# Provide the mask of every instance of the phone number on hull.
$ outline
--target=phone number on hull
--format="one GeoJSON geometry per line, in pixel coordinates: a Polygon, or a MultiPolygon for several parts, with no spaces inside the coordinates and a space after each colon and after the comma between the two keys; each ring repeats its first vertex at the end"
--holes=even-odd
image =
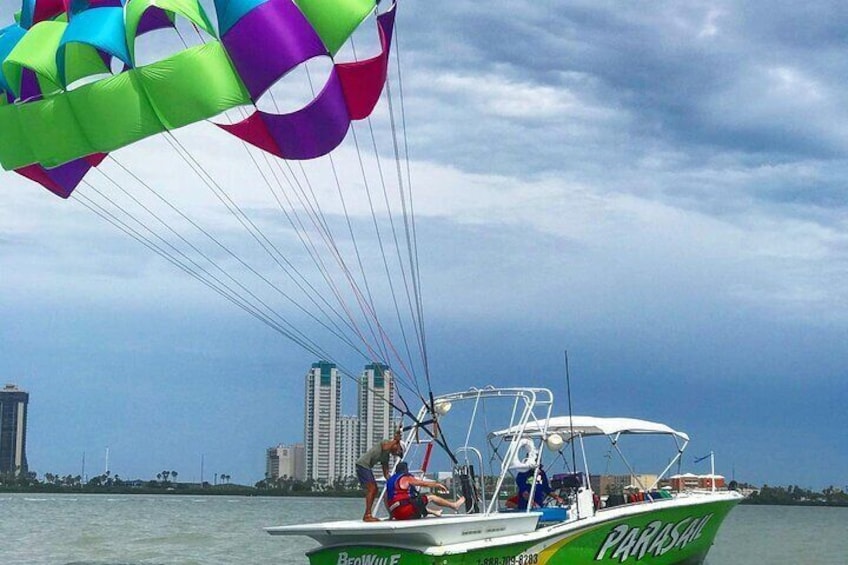
{"type": "Polygon", "coordinates": [[[517,555],[481,558],[477,560],[477,565],[535,565],[539,562],[539,557],[538,553],[524,553],[517,555]]]}

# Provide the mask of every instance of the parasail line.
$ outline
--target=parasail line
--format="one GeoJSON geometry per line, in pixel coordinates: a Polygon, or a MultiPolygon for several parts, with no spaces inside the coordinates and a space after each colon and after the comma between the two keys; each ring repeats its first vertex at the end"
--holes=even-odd
{"type": "MultiPolygon", "coordinates": [[[[336,165],[332,154],[327,154],[339,198],[343,211],[363,283],[365,287],[367,298],[375,323],[379,324],[379,319],[368,279],[350,217],[342,189],[336,165]]],[[[377,338],[370,317],[366,315],[365,318],[372,336],[374,340],[380,348],[380,352],[384,359],[388,359],[388,354],[385,335],[382,340],[377,338]]],[[[313,95],[315,97],[315,90],[308,64],[305,67],[308,82],[313,95]]],[[[317,204],[317,199],[307,178],[307,183],[317,204]]],[[[301,162],[301,170],[306,173],[301,162]]],[[[352,122],[350,128],[354,128],[352,122]]]]}
{"type": "MultiPolygon", "coordinates": [[[[294,216],[297,221],[297,226],[285,209],[270,184],[266,182],[281,210],[287,218],[324,279],[328,287],[349,319],[346,323],[359,338],[369,351],[371,355],[364,358],[374,360],[373,350],[368,341],[362,333],[339,290],[334,283],[325,264],[301,219],[295,207],[282,188],[282,184],[274,171],[267,154],[263,154],[267,164],[279,187],[281,193],[291,208],[294,216]]],[[[292,182],[282,169],[277,161],[275,161],[279,170],[300,201],[307,214],[311,219],[318,232],[322,233],[321,227],[327,227],[308,213],[312,207],[312,213],[317,214],[303,191],[302,195],[295,190],[292,182]]],[[[287,162],[290,174],[294,179],[296,184],[300,186],[296,176],[287,162]]],[[[325,243],[332,249],[331,245],[327,243],[325,238],[325,243]]]]}
{"type": "MultiPolygon", "coordinates": [[[[402,277],[403,286],[413,323],[414,329],[416,326],[416,320],[414,311],[412,307],[411,296],[409,289],[409,282],[406,275],[406,268],[402,256],[393,214],[390,202],[388,188],[383,170],[382,164],[377,147],[376,135],[374,129],[371,119],[369,117],[368,123],[372,145],[375,152],[375,161],[377,165],[379,176],[385,204],[387,209],[390,227],[399,266],[402,277]]],[[[392,288],[393,297],[397,311],[400,312],[400,307],[397,302],[393,285],[390,277],[390,284],[392,288]]],[[[405,332],[402,325],[402,332],[407,343],[405,332]]],[[[416,328],[416,336],[418,336],[418,332],[416,328]]],[[[411,357],[411,352],[407,354],[411,357]]]]}
{"type": "MultiPolygon", "coordinates": [[[[401,317],[400,310],[396,295],[386,252],[385,253],[383,240],[370,188],[367,177],[355,128],[352,127],[352,135],[358,156],[365,189],[366,192],[374,228],[380,249],[387,281],[389,283],[390,291],[406,348],[407,354],[412,365],[412,358],[401,317]]],[[[418,386],[417,378],[413,370],[413,378],[420,397],[421,392],[418,386]]],[[[379,164],[379,157],[377,157],[377,164],[379,172],[382,179],[382,170],[379,164]]],[[[387,211],[391,216],[391,210],[387,211]]]]}
{"type": "MultiPolygon", "coordinates": [[[[342,188],[335,162],[332,156],[328,154],[337,191],[343,209],[346,222],[353,246],[365,289],[368,302],[371,311],[374,315],[375,320],[377,320],[377,312],[367,275],[365,270],[357,241],[344,197],[342,188]]],[[[366,315],[366,320],[373,338],[380,348],[380,352],[383,358],[388,358],[388,352],[386,346],[385,339],[379,340],[369,319],[366,315]]]]}
{"type": "MultiPolygon", "coordinates": [[[[292,276],[279,261],[281,259],[290,265],[288,261],[273,244],[226,193],[202,168],[195,158],[191,154],[172,133],[168,131],[169,142],[204,183],[228,209],[260,245],[287,275],[294,280],[292,276]],[[269,246],[276,252],[276,256],[270,251],[269,246]]],[[[367,341],[363,339],[361,333],[358,333],[367,349],[371,349],[367,341]]],[[[302,306],[296,303],[297,307],[303,310],[314,319],[312,314],[304,310],[302,306]]],[[[343,308],[347,311],[343,301],[341,301],[343,308]]],[[[349,318],[353,321],[353,317],[348,313],[349,318]]],[[[296,271],[296,267],[290,266],[296,271]]]]}
{"type": "MultiPolygon", "coordinates": [[[[297,228],[280,201],[279,197],[273,188],[266,174],[259,165],[247,144],[242,141],[241,143],[247,152],[254,166],[259,173],[281,210],[287,218],[292,226],[295,233],[312,259],[317,265],[317,260],[313,253],[317,253],[317,250],[311,250],[308,245],[304,242],[302,234],[297,228]]],[[[325,304],[330,311],[350,330],[355,333],[357,332],[350,324],[347,319],[340,314],[322,295],[309,281],[300,271],[293,267],[297,274],[308,288],[313,292],[315,297],[325,304]]],[[[280,181],[274,172],[268,161],[268,155],[263,153],[264,158],[282,193],[285,195],[280,181]]],[[[320,306],[315,304],[328,320],[332,324],[341,332],[341,328],[338,325],[320,306]]],[[[364,352],[359,351],[363,358],[368,359],[364,352]]],[[[322,272],[326,282],[329,276],[322,272]]],[[[301,289],[305,294],[305,290],[301,289]]],[[[314,298],[312,299],[314,305],[314,298]]]]}
{"type": "MultiPolygon", "coordinates": [[[[114,201],[85,180],[84,184],[90,188],[101,197],[173,251],[174,255],[163,250],[170,257],[195,274],[196,278],[202,278],[198,271],[203,273],[209,279],[227,291],[230,295],[259,312],[262,312],[259,308],[253,305],[231,287],[212,274],[205,268],[161,236],[153,231],[151,227],[138,219],[125,208],[114,201]],[[194,268],[187,265],[192,264],[194,268]]],[[[254,295],[252,296],[268,311],[277,317],[282,324],[290,327],[287,331],[299,336],[304,343],[311,343],[314,347],[319,348],[316,344],[298,330],[282,316],[260,299],[254,295]]],[[[152,216],[168,227],[158,216],[136,200],[136,203],[152,216]]],[[[193,246],[172,228],[171,231],[190,246],[193,246]]],[[[207,259],[211,264],[216,265],[213,261],[207,259]]],[[[271,318],[266,312],[262,315],[271,318]]],[[[199,250],[200,256],[205,256],[199,250]]],[[[159,245],[154,243],[157,247],[161,249],[159,245]]],[[[146,241],[152,241],[145,237],[146,241]]]]}
{"type": "MultiPolygon", "coordinates": [[[[352,372],[341,363],[337,361],[319,346],[307,338],[304,340],[291,333],[279,324],[249,304],[244,302],[202,277],[152,241],[124,222],[80,191],[77,200],[90,210],[140,243],[156,253],[190,276],[194,278],[296,344],[317,357],[330,360],[338,366],[343,374],[355,380],[352,372]]],[[[94,188],[85,180],[84,183],[136,222],[143,226],[141,222],[94,188]]]]}
{"type": "MultiPolygon", "coordinates": [[[[401,131],[403,136],[404,158],[406,167],[407,185],[409,196],[409,203],[412,233],[412,244],[414,259],[413,277],[415,278],[414,288],[417,288],[417,300],[418,320],[421,333],[421,344],[425,374],[429,376],[429,357],[427,351],[427,344],[424,317],[423,297],[420,273],[420,266],[417,239],[412,180],[406,122],[405,101],[401,60],[401,54],[399,27],[396,22],[394,30],[395,44],[395,55],[401,118],[401,131]]],[[[387,78],[387,92],[392,88],[390,82],[387,78]]]]}
{"type": "MultiPolygon", "coordinates": [[[[321,236],[327,248],[336,260],[338,266],[342,273],[347,279],[353,293],[364,315],[368,315],[367,307],[360,290],[335,242],[333,235],[321,229],[326,223],[320,221],[319,214],[320,206],[304,169],[305,181],[310,188],[312,199],[311,201],[298,180],[296,184],[302,192],[295,191],[296,196],[312,221],[313,225],[321,236]]],[[[409,371],[403,360],[394,348],[390,339],[377,318],[376,313],[371,312],[378,330],[400,364],[403,371],[409,371]]],[[[338,299],[355,325],[355,320],[342,299],[338,299]]],[[[290,164],[285,162],[295,180],[297,175],[291,170],[290,164]]],[[[403,375],[396,370],[395,374],[399,377],[403,375]]]]}
{"type": "MultiPolygon", "coordinates": [[[[162,218],[134,196],[103,170],[97,171],[108,180],[129,198],[194,251],[255,300],[276,316],[294,331],[301,335],[302,339],[309,340],[307,336],[295,329],[292,324],[243,284],[224,269],[195,245],[172,227],[162,218]]],[[[186,215],[139,179],[132,175],[137,180],[159,199],[164,202],[173,210],[251,272],[265,282],[285,298],[294,304],[294,300],[281,289],[272,283],[205,230],[189,219],[186,215]]],[[[323,326],[343,342],[348,344],[352,349],[356,350],[355,345],[331,328],[323,326]]],[[[126,210],[121,210],[126,213],[131,216],[126,210]]]]}
{"type": "MultiPolygon", "coordinates": [[[[201,276],[144,236],[103,207],[92,200],[84,194],[80,192],[75,200],[140,243],[156,253],[190,276],[194,278],[265,324],[303,348],[317,355],[323,354],[320,348],[314,349],[308,344],[302,341],[262,313],[201,276]]],[[[88,182],[83,183],[90,186],[88,182]]]]}
{"type": "MultiPolygon", "coordinates": [[[[284,160],[291,176],[296,183],[289,183],[304,210],[318,233],[322,238],[327,248],[334,256],[342,273],[346,278],[363,313],[367,318],[368,314],[367,306],[363,303],[364,298],[335,242],[335,239],[330,229],[311,184],[307,173],[301,163],[301,171],[310,194],[312,195],[311,200],[288,162],[284,160]]],[[[347,308],[345,301],[341,298],[337,291],[333,290],[342,307],[348,315],[352,323],[356,325],[355,319],[347,308]]],[[[375,322],[382,336],[388,339],[377,318],[376,313],[371,312],[375,322]]],[[[332,279],[324,269],[325,279],[331,289],[335,289],[332,279]]],[[[396,357],[404,370],[408,371],[402,358],[396,353],[396,357]]],[[[369,349],[372,349],[360,332],[360,337],[369,349]]],[[[296,208],[288,201],[296,217],[297,216],[296,208]]],[[[309,237],[308,232],[298,219],[305,234],[309,237]]],[[[276,101],[272,95],[272,99],[276,106],[276,101]]],[[[318,261],[323,266],[323,259],[318,261]]],[[[279,161],[275,161],[280,168],[279,161]]]]}
{"type": "MultiPolygon", "coordinates": [[[[292,271],[299,272],[265,235],[215,181],[205,173],[198,162],[174,136],[170,135],[169,143],[176,149],[178,153],[204,183],[251,235],[287,276],[311,299],[310,295],[301,287],[290,271],[286,269],[280,261],[284,261],[292,271]]],[[[295,305],[314,319],[316,318],[295,301],[295,305]]]]}
{"type": "MultiPolygon", "coordinates": [[[[295,206],[291,202],[286,193],[282,188],[282,184],[274,169],[270,167],[269,158],[268,154],[262,153],[277,183],[280,188],[280,192],[287,201],[292,209],[292,212],[300,225],[300,229],[293,221],[292,218],[286,211],[269,182],[266,174],[258,164],[246,144],[243,144],[247,150],[253,164],[257,169],[283,212],[298,235],[307,252],[312,258],[328,285],[340,304],[347,314],[350,321],[353,325],[353,329],[367,349],[372,352],[371,359],[375,359],[373,351],[367,341],[362,334],[356,327],[356,321],[350,312],[347,308],[346,303],[332,281],[320,255],[314,247],[308,232],[300,219],[295,206]],[[312,245],[312,250],[303,238],[304,235],[312,245]]],[[[313,215],[311,217],[315,226],[319,233],[321,233],[321,228],[327,226],[326,221],[322,222],[315,219],[318,214],[310,203],[308,197],[297,179],[297,175],[291,170],[291,166],[286,162],[286,164],[289,169],[291,177],[296,181],[298,187],[300,187],[301,192],[299,193],[292,182],[279,165],[279,161],[275,161],[277,167],[302,204],[304,209],[307,213],[311,210],[313,215]]],[[[403,374],[396,371],[398,378],[403,380],[403,374]]],[[[187,154],[188,152],[183,146],[183,149],[187,154]]],[[[339,258],[344,265],[343,259],[339,258]]],[[[232,209],[231,213],[236,214],[232,209]]],[[[297,274],[302,277],[299,271],[297,274]]],[[[317,295],[323,300],[320,294],[317,295]]],[[[346,324],[350,328],[351,324],[346,324]]],[[[331,249],[334,249],[329,243],[331,249]]],[[[312,192],[314,198],[314,190],[312,192]]],[[[313,290],[313,286],[309,285],[313,290]]]]}
{"type": "MultiPolygon", "coordinates": [[[[401,200],[407,248],[410,264],[410,269],[413,277],[412,288],[418,310],[418,317],[413,312],[413,318],[418,320],[417,333],[425,370],[425,377],[429,389],[432,390],[430,379],[429,368],[423,322],[423,303],[420,296],[420,281],[417,276],[417,270],[413,252],[409,215],[407,210],[397,135],[397,129],[395,121],[391,92],[391,80],[386,80],[386,89],[394,152],[399,192],[401,200]]],[[[410,301],[410,309],[412,305],[410,301]]]]}
{"type": "MultiPolygon", "coordinates": [[[[398,302],[394,284],[389,267],[385,249],[380,231],[375,209],[366,176],[360,147],[356,135],[355,126],[351,122],[351,130],[363,178],[363,182],[365,187],[372,219],[379,246],[397,320],[410,366],[413,379],[417,386],[417,377],[405,326],[398,302]]],[[[382,169],[380,165],[379,153],[375,140],[374,147],[375,157],[381,181],[383,180],[382,169]]],[[[394,225],[392,210],[386,194],[386,211],[393,229],[394,225]]],[[[401,261],[399,265],[402,277],[406,281],[405,267],[401,261]]],[[[355,44],[352,38],[350,42],[355,61],[357,57],[355,44]]],[[[386,187],[383,181],[384,193],[386,187]]],[[[413,317],[413,324],[416,322],[413,317]]],[[[369,115],[369,125],[371,120],[369,115]]]]}
{"type": "MultiPolygon", "coordinates": [[[[270,163],[269,156],[263,153],[266,163],[271,171],[284,197],[290,206],[300,228],[293,222],[291,217],[282,205],[276,193],[268,181],[266,176],[259,166],[246,144],[244,144],[250,157],[284,214],[287,218],[310,256],[339,304],[347,315],[349,320],[346,324],[372,353],[370,359],[376,359],[367,340],[357,326],[354,318],[347,308],[346,303],[335,285],[308,232],[300,219],[296,209],[282,188],[282,184],[270,163]],[[304,240],[304,235],[309,243],[304,240]]],[[[296,183],[292,182],[279,165],[279,161],[275,161],[280,172],[297,196],[308,216],[311,209],[311,217],[318,232],[329,232],[329,227],[323,214],[315,211],[300,183],[290,165],[287,161],[286,163],[289,173],[296,183]],[[295,183],[300,189],[300,194],[295,188],[295,183]]],[[[310,184],[310,190],[317,205],[317,200],[310,184]]],[[[276,106],[276,101],[271,92],[271,96],[276,106]]],[[[333,241],[331,231],[328,238],[333,241]]],[[[303,170],[307,183],[308,177],[303,170]]],[[[330,246],[335,244],[327,243],[328,247],[330,246]]],[[[315,292],[320,297],[320,293],[315,292]]]]}

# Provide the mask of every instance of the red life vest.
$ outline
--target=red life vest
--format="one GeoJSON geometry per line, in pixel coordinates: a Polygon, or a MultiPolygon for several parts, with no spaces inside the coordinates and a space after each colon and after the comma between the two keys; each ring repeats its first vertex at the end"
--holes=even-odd
{"type": "Polygon", "coordinates": [[[387,505],[390,513],[393,518],[399,520],[411,519],[419,517],[419,513],[418,509],[411,499],[417,495],[415,487],[402,479],[412,476],[408,474],[404,474],[399,476],[390,478],[387,484],[387,505]]]}

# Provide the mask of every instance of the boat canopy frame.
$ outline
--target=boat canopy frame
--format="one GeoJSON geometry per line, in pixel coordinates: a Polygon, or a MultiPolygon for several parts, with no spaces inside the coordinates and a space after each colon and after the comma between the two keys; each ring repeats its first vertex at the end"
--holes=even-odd
{"type": "Polygon", "coordinates": [[[541,426],[532,424],[520,429],[516,425],[491,433],[492,437],[507,440],[523,436],[547,438],[554,434],[561,435],[565,444],[579,438],[585,466],[585,449],[583,449],[583,438],[594,436],[606,436],[641,489],[648,491],[653,490],[675,464],[681,461],[682,456],[689,442],[689,436],[664,424],[645,420],[630,418],[609,418],[572,415],[551,418],[541,426]],[[677,448],[677,453],[649,487],[643,485],[631,464],[619,447],[619,440],[622,435],[666,435],[672,437],[677,448]]]}

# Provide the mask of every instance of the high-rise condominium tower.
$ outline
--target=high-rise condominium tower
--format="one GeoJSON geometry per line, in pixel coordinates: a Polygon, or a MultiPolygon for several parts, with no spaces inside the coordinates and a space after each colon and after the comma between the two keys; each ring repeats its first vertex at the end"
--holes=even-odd
{"type": "Polygon", "coordinates": [[[26,429],[29,394],[12,384],[7,384],[0,392],[0,474],[17,476],[28,472],[26,453],[26,429]]]}
{"type": "Polygon", "coordinates": [[[358,388],[358,400],[359,434],[360,450],[364,452],[377,442],[391,438],[394,433],[392,426],[392,418],[394,398],[394,386],[392,373],[388,366],[378,363],[366,365],[359,379],[358,388]]]}
{"type": "Polygon", "coordinates": [[[305,379],[305,407],[304,438],[306,479],[333,481],[340,473],[336,436],[338,425],[341,415],[341,378],[335,365],[324,360],[313,364],[305,379]]]}

